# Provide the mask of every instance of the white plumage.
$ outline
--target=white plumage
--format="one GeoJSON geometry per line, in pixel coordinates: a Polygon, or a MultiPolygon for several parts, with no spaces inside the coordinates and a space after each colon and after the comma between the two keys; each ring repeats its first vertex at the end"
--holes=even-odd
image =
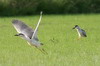
{"type": "Polygon", "coordinates": [[[31,27],[30,27],[25,24],[24,22],[17,20],[13,20],[12,23],[14,27],[18,33],[19,34],[14,35],[17,36],[19,36],[24,39],[27,40],[28,44],[32,46],[34,46],[39,49],[39,50],[43,52],[45,50],[39,47],[42,45],[43,45],[39,40],[37,36],[37,33],[39,25],[41,21],[42,15],[42,11],[40,14],[40,18],[36,27],[34,31],[31,27]]]}
{"type": "Polygon", "coordinates": [[[87,37],[85,30],[81,29],[78,25],[74,25],[76,26],[72,29],[76,29],[78,33],[80,39],[82,37],[87,37]]]}

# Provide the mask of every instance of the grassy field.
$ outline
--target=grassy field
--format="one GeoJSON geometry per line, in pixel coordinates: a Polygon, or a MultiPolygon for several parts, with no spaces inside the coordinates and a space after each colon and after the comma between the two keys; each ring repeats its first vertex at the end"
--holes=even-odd
{"type": "Polygon", "coordinates": [[[39,18],[39,16],[32,16],[14,17],[0,17],[0,66],[100,66],[100,15],[96,15],[92,14],[93,15],[43,15],[42,21],[39,27],[38,33],[38,37],[41,42],[44,43],[43,47],[48,53],[47,55],[42,53],[38,50],[35,48],[28,45],[26,41],[21,39],[20,37],[17,37],[13,36],[17,33],[16,31],[13,27],[11,22],[13,19],[17,19],[23,21],[27,24],[33,28],[35,28],[39,18]],[[71,29],[76,25],[76,24],[83,28],[87,33],[88,38],[83,38],[79,40],[77,40],[78,36],[76,30],[71,29]]]}

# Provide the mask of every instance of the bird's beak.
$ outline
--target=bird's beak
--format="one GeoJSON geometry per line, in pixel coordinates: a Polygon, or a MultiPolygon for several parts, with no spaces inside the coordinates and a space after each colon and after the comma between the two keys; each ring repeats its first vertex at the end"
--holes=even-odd
{"type": "Polygon", "coordinates": [[[14,36],[19,36],[19,34],[15,34],[14,36]]]}
{"type": "Polygon", "coordinates": [[[75,27],[71,28],[74,29],[75,29],[75,27]]]}

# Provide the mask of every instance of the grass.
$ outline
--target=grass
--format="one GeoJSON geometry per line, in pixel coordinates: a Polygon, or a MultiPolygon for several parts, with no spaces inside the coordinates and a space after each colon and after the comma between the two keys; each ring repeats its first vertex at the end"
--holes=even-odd
{"type": "Polygon", "coordinates": [[[11,22],[13,19],[17,19],[23,21],[27,24],[33,28],[35,28],[36,25],[38,21],[39,17],[40,16],[33,16],[15,17],[0,17],[0,66],[100,66],[100,15],[97,15],[94,14],[90,15],[44,15],[42,19],[42,21],[39,27],[38,34],[39,40],[44,44],[43,48],[48,52],[48,55],[46,55],[42,53],[35,48],[28,45],[25,40],[23,40],[19,37],[17,37],[13,36],[17,33],[15,29],[13,27],[11,23],[11,22]],[[78,37],[77,34],[76,30],[72,30],[72,29],[76,24],[83,28],[87,33],[88,38],[82,38],[81,40],[77,40],[78,37]]]}

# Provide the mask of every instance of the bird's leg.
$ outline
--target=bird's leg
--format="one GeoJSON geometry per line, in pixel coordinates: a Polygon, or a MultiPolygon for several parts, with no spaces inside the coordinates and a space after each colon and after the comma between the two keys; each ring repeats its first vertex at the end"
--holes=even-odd
{"type": "Polygon", "coordinates": [[[44,52],[40,49],[36,47],[36,48],[42,52],[44,55],[44,52]]]}
{"type": "MultiPolygon", "coordinates": [[[[34,46],[44,54],[48,54],[45,50],[36,46],[34,46]]],[[[28,44],[30,45],[29,41],[28,44]]]]}
{"type": "Polygon", "coordinates": [[[39,50],[44,54],[49,54],[43,49],[41,49],[35,46],[38,50],[39,50]]]}
{"type": "Polygon", "coordinates": [[[48,54],[43,48],[42,50],[47,54],[48,54]]]}

